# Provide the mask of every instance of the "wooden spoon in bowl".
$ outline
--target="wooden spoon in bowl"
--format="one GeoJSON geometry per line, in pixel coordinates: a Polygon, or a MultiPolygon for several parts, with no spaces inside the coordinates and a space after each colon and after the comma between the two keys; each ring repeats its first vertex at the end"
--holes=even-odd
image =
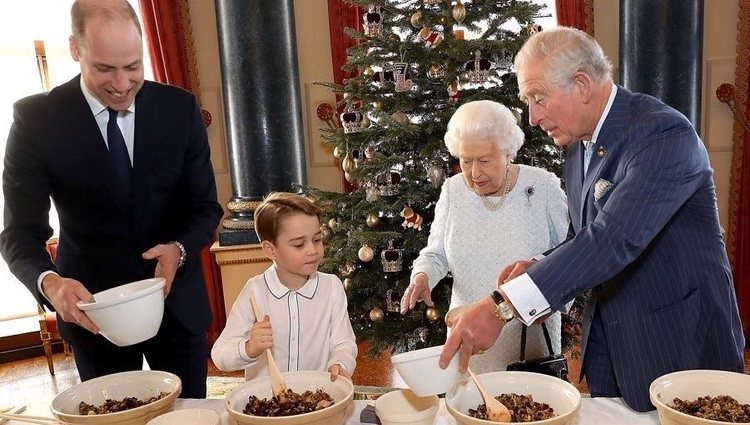
{"type": "Polygon", "coordinates": [[[511,422],[511,414],[507,407],[498,400],[488,393],[475,374],[469,367],[468,371],[484,399],[486,407],[488,418],[490,421],[499,422],[511,422]]]}
{"type": "MultiPolygon", "coordinates": [[[[273,395],[282,398],[287,388],[280,371],[274,359],[270,348],[265,350],[269,367],[270,381],[273,395]]],[[[251,305],[256,318],[256,322],[261,320],[261,315],[252,290],[249,291],[251,305]]]]}

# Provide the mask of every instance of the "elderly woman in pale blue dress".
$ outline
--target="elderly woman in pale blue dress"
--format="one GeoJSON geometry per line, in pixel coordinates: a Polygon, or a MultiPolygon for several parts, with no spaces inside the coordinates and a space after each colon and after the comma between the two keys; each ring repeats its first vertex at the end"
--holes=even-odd
{"type": "MultiPolygon", "coordinates": [[[[473,101],[458,108],[449,122],[444,141],[451,154],[459,159],[462,172],[446,180],[435,208],[435,215],[427,244],[413,264],[410,283],[400,303],[403,314],[421,300],[432,306],[431,291],[449,271],[453,280],[450,308],[454,308],[477,301],[495,289],[498,274],[504,266],[514,261],[533,257],[555,246],[564,239],[568,224],[565,193],[560,189],[560,181],[554,174],[539,168],[512,163],[523,142],[524,135],[511,111],[501,104],[491,101],[473,101]]],[[[508,364],[519,360],[522,322],[515,320],[508,323],[496,343],[482,355],[472,356],[470,366],[477,373],[504,370],[508,364]]],[[[549,355],[540,325],[534,325],[527,330],[526,360],[549,355]]],[[[561,313],[555,313],[545,321],[556,353],[561,353],[561,313]]]]}

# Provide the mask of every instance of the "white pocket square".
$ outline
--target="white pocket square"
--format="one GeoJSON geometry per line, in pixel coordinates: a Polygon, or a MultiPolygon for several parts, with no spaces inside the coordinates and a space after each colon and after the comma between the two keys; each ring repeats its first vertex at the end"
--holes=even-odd
{"type": "Polygon", "coordinates": [[[594,200],[597,201],[603,197],[614,185],[610,182],[604,179],[599,179],[595,184],[594,200]]]}

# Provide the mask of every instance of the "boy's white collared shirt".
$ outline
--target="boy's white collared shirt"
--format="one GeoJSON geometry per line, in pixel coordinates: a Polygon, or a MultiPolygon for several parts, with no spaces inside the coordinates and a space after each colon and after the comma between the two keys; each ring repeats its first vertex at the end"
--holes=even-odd
{"type": "Polygon", "coordinates": [[[248,357],[245,351],[245,342],[249,339],[251,326],[256,321],[250,304],[248,291],[252,290],[262,315],[270,316],[274,343],[272,349],[275,361],[281,371],[308,370],[327,371],[331,364],[340,364],[348,373],[352,373],[356,364],[357,348],[354,335],[348,315],[346,295],[341,282],[337,276],[316,271],[298,291],[291,291],[279,281],[276,266],[272,265],[262,274],[249,279],[238,296],[227,318],[226,326],[215,343],[211,353],[214,362],[220,370],[245,370],[246,379],[268,375],[266,355],[254,359],[248,357]]]}

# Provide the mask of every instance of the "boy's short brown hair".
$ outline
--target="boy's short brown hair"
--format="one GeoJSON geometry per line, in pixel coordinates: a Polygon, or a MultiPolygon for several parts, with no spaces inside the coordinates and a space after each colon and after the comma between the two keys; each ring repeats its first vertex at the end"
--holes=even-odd
{"type": "Polygon", "coordinates": [[[280,223],[283,218],[296,213],[303,214],[320,218],[321,209],[311,201],[304,196],[285,192],[272,192],[265,197],[263,201],[256,209],[254,213],[255,226],[255,230],[258,236],[261,241],[268,240],[274,243],[280,231],[280,223]]]}

